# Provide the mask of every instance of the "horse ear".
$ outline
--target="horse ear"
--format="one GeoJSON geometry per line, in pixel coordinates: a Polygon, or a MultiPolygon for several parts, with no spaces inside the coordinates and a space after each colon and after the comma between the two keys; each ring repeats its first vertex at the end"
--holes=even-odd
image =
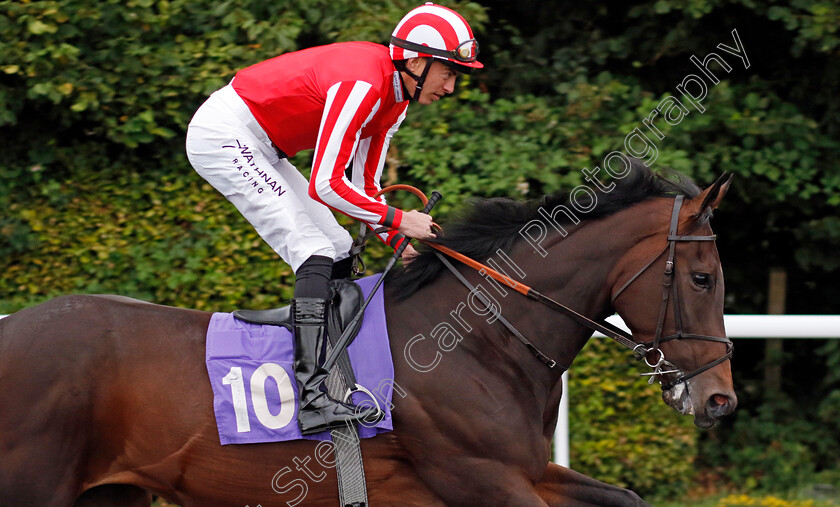
{"type": "Polygon", "coordinates": [[[691,216],[695,217],[699,217],[703,215],[707,212],[717,208],[728,190],[732,180],[732,173],[724,173],[716,180],[714,184],[705,190],[691,201],[693,203],[700,203],[699,206],[691,206],[691,216]]]}

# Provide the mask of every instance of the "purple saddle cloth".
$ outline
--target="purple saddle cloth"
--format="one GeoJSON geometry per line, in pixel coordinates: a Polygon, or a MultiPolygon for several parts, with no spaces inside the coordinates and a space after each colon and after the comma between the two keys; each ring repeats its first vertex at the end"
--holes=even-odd
{"type": "MultiPolygon", "coordinates": [[[[297,424],[298,390],[293,371],[294,341],[291,333],[285,327],[249,324],[238,320],[228,313],[214,313],[209,324],[206,341],[206,364],[214,397],[214,409],[221,445],[283,441],[299,439],[332,440],[329,431],[303,437],[297,424]]],[[[360,391],[354,392],[351,397],[354,404],[372,408],[376,403],[385,413],[385,417],[373,427],[359,424],[359,438],[367,438],[392,430],[391,404],[394,382],[394,372],[385,319],[383,294],[379,290],[368,306],[358,335],[347,349],[358,384],[367,389],[370,395],[360,391]]],[[[380,275],[374,275],[356,281],[366,298],[380,275]]]]}

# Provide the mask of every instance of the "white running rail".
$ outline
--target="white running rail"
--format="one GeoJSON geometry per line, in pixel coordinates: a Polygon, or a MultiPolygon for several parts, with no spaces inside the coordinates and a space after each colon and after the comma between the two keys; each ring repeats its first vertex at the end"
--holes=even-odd
{"type": "MultiPolygon", "coordinates": [[[[727,336],[731,338],[752,338],[757,339],[778,338],[793,339],[840,338],[840,315],[724,315],[724,322],[727,336]]],[[[554,462],[565,467],[569,466],[568,400],[568,380],[567,373],[563,373],[564,390],[560,405],[558,421],[554,437],[554,462]]],[[[630,331],[619,317],[615,315],[606,320],[624,330],[630,331]]],[[[599,333],[595,333],[592,337],[606,337],[599,333]]]]}

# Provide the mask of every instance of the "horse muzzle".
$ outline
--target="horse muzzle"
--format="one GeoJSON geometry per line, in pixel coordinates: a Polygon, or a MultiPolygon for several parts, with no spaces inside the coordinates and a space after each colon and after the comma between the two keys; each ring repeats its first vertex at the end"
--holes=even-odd
{"type": "Polygon", "coordinates": [[[702,395],[703,388],[690,380],[684,383],[678,384],[662,393],[663,401],[683,415],[694,415],[694,425],[701,428],[709,428],[714,426],[721,417],[731,414],[737,406],[737,398],[734,392],[716,392],[708,396],[702,395]]]}

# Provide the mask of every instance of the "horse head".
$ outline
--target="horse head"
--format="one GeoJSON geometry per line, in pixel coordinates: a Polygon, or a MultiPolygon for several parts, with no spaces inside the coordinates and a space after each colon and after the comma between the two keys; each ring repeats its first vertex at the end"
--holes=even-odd
{"type": "Polygon", "coordinates": [[[662,383],[664,401],[682,414],[693,414],[697,427],[712,427],[719,417],[732,413],[737,404],[730,367],[732,345],[725,335],[723,316],[724,296],[724,281],[720,260],[709,221],[713,210],[717,208],[729,187],[732,177],[725,175],[696,197],[683,201],[683,197],[653,199],[638,205],[647,207],[648,216],[657,217],[657,227],[625,254],[615,267],[609,281],[614,308],[632,331],[633,338],[639,345],[635,352],[654,369],[652,375],[662,383]]]}

